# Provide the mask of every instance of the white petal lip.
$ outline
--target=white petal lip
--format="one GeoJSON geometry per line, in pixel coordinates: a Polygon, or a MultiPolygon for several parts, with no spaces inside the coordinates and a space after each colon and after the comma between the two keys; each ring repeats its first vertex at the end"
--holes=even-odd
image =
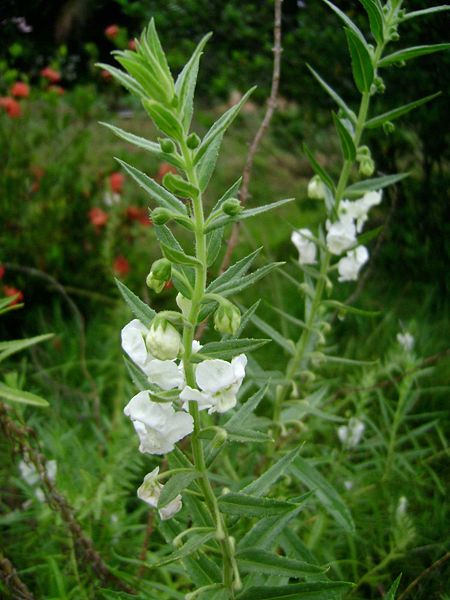
{"type": "Polygon", "coordinates": [[[158,359],[155,359],[150,362],[146,371],[149,381],[157,385],[166,391],[182,386],[184,381],[183,373],[175,362],[171,361],[162,361],[158,359]]]}
{"type": "Polygon", "coordinates": [[[139,421],[150,427],[160,427],[164,425],[166,421],[175,410],[168,404],[156,403],[151,401],[150,398],[149,391],[141,391],[133,397],[124,409],[124,414],[134,421],[139,421]]]}
{"type": "Polygon", "coordinates": [[[213,394],[217,392],[221,389],[234,383],[235,377],[234,370],[232,364],[226,361],[219,359],[209,359],[211,360],[206,360],[199,364],[196,370],[196,380],[199,387],[202,390],[213,394]]]}
{"type": "Polygon", "coordinates": [[[148,353],[144,339],[144,338],[148,333],[148,329],[137,319],[135,319],[130,322],[122,329],[121,336],[122,348],[138,366],[144,366],[148,357],[148,353]]]}

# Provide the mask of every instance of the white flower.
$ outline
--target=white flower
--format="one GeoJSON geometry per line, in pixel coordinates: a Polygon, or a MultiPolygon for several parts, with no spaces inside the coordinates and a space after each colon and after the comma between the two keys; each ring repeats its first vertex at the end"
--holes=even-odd
{"type": "Polygon", "coordinates": [[[406,333],[398,333],[396,337],[398,342],[404,350],[406,352],[410,352],[412,351],[414,347],[415,341],[414,337],[408,332],[404,332],[406,333]]]}
{"type": "Polygon", "coordinates": [[[405,516],[407,512],[408,505],[408,501],[406,497],[404,496],[400,496],[398,504],[396,510],[396,519],[397,521],[401,521],[405,516]]]}
{"type": "Polygon", "coordinates": [[[327,221],[326,225],[328,233],[327,232],[326,241],[328,248],[332,254],[339,255],[356,243],[356,230],[355,225],[352,220],[348,219],[331,223],[327,221]]]}
{"type": "Polygon", "coordinates": [[[104,193],[103,200],[105,205],[107,206],[111,206],[116,205],[120,203],[121,198],[120,194],[108,192],[108,191],[104,193]]]}
{"type": "Polygon", "coordinates": [[[358,278],[359,272],[362,267],[369,259],[369,254],[367,248],[364,246],[358,246],[357,248],[348,252],[346,256],[340,259],[338,263],[339,281],[356,281],[358,278]]]}
{"type": "Polygon", "coordinates": [[[292,232],[291,237],[291,241],[296,247],[299,253],[299,264],[314,264],[316,261],[316,244],[307,237],[312,238],[312,233],[308,228],[303,228],[292,232]]]}
{"type": "Polygon", "coordinates": [[[352,489],[354,485],[353,481],[349,480],[345,480],[347,481],[344,481],[344,488],[348,491],[350,491],[352,489]]]}
{"type": "Polygon", "coordinates": [[[156,319],[152,323],[149,332],[146,337],[146,344],[149,351],[156,358],[163,360],[169,360],[176,359],[182,349],[181,337],[177,329],[167,321],[156,319]]]}
{"type": "Polygon", "coordinates": [[[372,191],[366,193],[363,197],[355,201],[351,201],[347,199],[342,200],[339,206],[339,217],[342,222],[349,221],[354,221],[355,223],[357,233],[361,233],[364,225],[368,218],[368,213],[373,206],[380,204],[382,197],[382,191],[372,191]]]}
{"type": "Polygon", "coordinates": [[[191,415],[185,412],[175,412],[172,404],[152,402],[149,398],[149,391],[141,391],[131,399],[124,410],[124,414],[130,417],[140,440],[139,450],[143,453],[156,454],[164,454],[174,450],[174,444],[193,431],[193,419],[191,415]]]}
{"type": "Polygon", "coordinates": [[[321,200],[325,198],[325,192],[324,185],[322,181],[318,175],[314,175],[308,184],[307,190],[307,194],[310,199],[314,199],[321,200]]]}
{"type": "Polygon", "coordinates": [[[209,409],[209,413],[217,412],[222,413],[228,411],[236,405],[236,395],[240,387],[245,376],[245,369],[247,362],[246,355],[242,354],[232,359],[231,363],[220,359],[205,360],[197,366],[195,374],[196,382],[199,389],[194,389],[187,385],[180,394],[180,399],[184,401],[186,407],[188,401],[194,401],[198,402],[200,410],[209,409]]]}
{"type": "MultiPolygon", "coordinates": [[[[137,496],[152,507],[157,508],[160,496],[164,486],[158,482],[157,478],[159,473],[159,467],[156,467],[153,471],[145,476],[142,484],[137,491],[137,496]]],[[[182,509],[182,498],[180,494],[178,496],[158,511],[162,520],[166,520],[171,518],[182,509]]]]}
{"type": "MultiPolygon", "coordinates": [[[[37,485],[40,481],[40,476],[34,464],[28,460],[21,460],[19,463],[19,469],[23,480],[30,486],[35,488],[35,497],[41,502],[45,502],[45,495],[42,489],[37,485]]],[[[50,460],[45,462],[45,469],[47,477],[52,483],[56,480],[57,470],[57,460],[50,460]]]]}
{"type": "Polygon", "coordinates": [[[173,361],[168,360],[164,361],[157,359],[150,362],[147,373],[149,381],[157,385],[164,390],[168,391],[174,388],[182,388],[184,385],[184,377],[183,370],[173,361]]]}
{"type": "Polygon", "coordinates": [[[355,417],[354,417],[349,420],[348,425],[343,425],[338,428],[338,436],[342,444],[349,448],[353,448],[357,446],[361,439],[365,429],[365,425],[362,421],[355,417]]]}
{"type": "Polygon", "coordinates": [[[178,293],[175,300],[182,313],[185,318],[188,318],[192,306],[192,302],[181,294],[182,293],[178,293]]]}
{"type": "Polygon", "coordinates": [[[141,368],[144,373],[148,374],[148,368],[151,362],[155,358],[148,352],[145,339],[149,332],[148,328],[143,325],[138,319],[134,319],[122,329],[121,336],[122,347],[135,364],[141,368]]]}

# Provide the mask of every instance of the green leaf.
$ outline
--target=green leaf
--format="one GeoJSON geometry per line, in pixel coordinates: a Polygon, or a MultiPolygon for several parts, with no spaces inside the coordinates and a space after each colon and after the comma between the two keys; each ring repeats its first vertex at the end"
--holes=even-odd
{"type": "Polygon", "coordinates": [[[155,201],[159,205],[183,215],[187,215],[187,210],[185,205],[167,190],[145,174],[120,159],[116,158],[116,159],[132,177],[155,201]]]}
{"type": "Polygon", "coordinates": [[[181,169],[182,164],[178,157],[174,154],[168,154],[163,152],[159,144],[128,132],[105,122],[99,122],[99,124],[107,128],[120,138],[134,145],[147,151],[159,161],[165,161],[170,163],[176,167],[181,169]]]}
{"type": "MultiPolygon", "coordinates": [[[[229,337],[235,339],[239,338],[254,314],[258,308],[258,307],[262,299],[258,299],[250,308],[246,309],[242,305],[242,310],[244,311],[241,316],[241,320],[240,325],[238,329],[235,334],[229,337]]],[[[224,339],[228,339],[228,336],[227,337],[224,339]]]]}
{"type": "Polygon", "coordinates": [[[32,393],[17,389],[12,388],[0,382],[0,398],[8,402],[24,404],[41,407],[48,407],[49,403],[44,399],[32,393]]]}
{"type": "Polygon", "coordinates": [[[239,190],[241,185],[242,179],[242,175],[218,200],[214,206],[211,212],[214,212],[218,210],[224,202],[230,198],[237,197],[239,194],[239,190]]]}
{"type": "Polygon", "coordinates": [[[387,56],[382,59],[379,64],[380,67],[386,67],[394,64],[400,62],[442,51],[450,49],[450,43],[441,43],[439,44],[417,46],[398,51],[387,56]]]}
{"type": "Polygon", "coordinates": [[[352,137],[347,129],[342,122],[334,112],[333,114],[333,118],[336,129],[340,140],[343,156],[345,160],[350,161],[354,161],[356,157],[356,148],[352,137]]]}
{"type": "Polygon", "coordinates": [[[244,338],[240,339],[235,339],[216,342],[211,342],[204,345],[197,353],[192,356],[192,360],[195,362],[199,362],[206,359],[219,358],[227,360],[242,353],[247,353],[256,350],[269,342],[271,340],[263,339],[249,339],[244,338]]]}
{"type": "Polygon", "coordinates": [[[312,167],[316,175],[318,175],[325,185],[334,193],[335,187],[332,179],[325,170],[317,161],[305,143],[303,147],[304,152],[312,167]]]}
{"type": "Polygon", "coordinates": [[[261,251],[262,248],[258,248],[253,252],[229,267],[229,268],[212,282],[211,282],[206,291],[211,293],[212,292],[217,293],[220,288],[231,281],[238,280],[247,273],[255,259],[261,251]]]}
{"type": "Polygon", "coordinates": [[[126,50],[124,51],[117,51],[113,52],[117,61],[127,70],[131,77],[141,85],[144,91],[144,95],[141,99],[143,102],[147,100],[149,96],[164,101],[168,102],[168,91],[161,78],[159,78],[149,64],[149,63],[135,53],[126,50]]]}
{"type": "Polygon", "coordinates": [[[117,279],[115,279],[116,284],[122,296],[134,315],[147,327],[151,322],[157,313],[136,296],[127,286],[117,279]]]}
{"type": "Polygon", "coordinates": [[[384,597],[384,600],[395,600],[397,590],[399,586],[401,579],[402,575],[401,573],[393,583],[384,597]]]}
{"type": "Polygon", "coordinates": [[[297,457],[301,447],[298,447],[285,455],[273,465],[257,479],[243,488],[240,492],[245,494],[249,494],[255,496],[260,496],[267,492],[274,483],[283,475],[286,470],[297,457]]]}
{"type": "Polygon", "coordinates": [[[293,355],[295,350],[292,341],[286,338],[274,328],[259,317],[255,315],[253,315],[250,320],[255,326],[268,336],[288,353],[293,355]]]}
{"type": "Polygon", "coordinates": [[[351,588],[352,584],[341,582],[316,582],[295,584],[272,587],[267,586],[259,587],[252,587],[237,596],[237,600],[335,600],[339,600],[346,591],[351,588]]]}
{"type": "Polygon", "coordinates": [[[131,379],[134,384],[140,391],[144,391],[149,389],[149,381],[145,374],[131,361],[127,359],[129,358],[124,357],[125,366],[131,379]]]}
{"type": "Polygon", "coordinates": [[[230,431],[237,427],[242,427],[245,423],[245,422],[256,409],[259,404],[265,395],[268,388],[268,383],[265,386],[261,388],[244,403],[231,417],[225,424],[225,428],[230,431]]]}
{"type": "Polygon", "coordinates": [[[378,116],[373,118],[366,122],[366,128],[373,129],[382,126],[384,123],[392,121],[409,112],[428,102],[441,95],[441,91],[436,93],[428,96],[417,100],[382,114],[378,116]]]}
{"type": "Polygon", "coordinates": [[[292,510],[280,516],[272,517],[267,517],[259,520],[244,536],[240,541],[238,545],[239,549],[260,547],[268,549],[274,544],[277,538],[290,522],[297,517],[303,506],[299,505],[292,510]]]}
{"type": "Polygon", "coordinates": [[[373,0],[359,0],[364,7],[367,13],[369,18],[370,28],[373,35],[375,39],[378,44],[382,44],[384,39],[383,32],[384,15],[377,1],[373,0]]]}
{"type": "Polygon", "coordinates": [[[149,46],[152,53],[155,57],[157,61],[157,63],[161,70],[168,80],[173,81],[167,59],[163,49],[160,42],[156,29],[155,22],[154,18],[152,17],[148,26],[146,34],[146,40],[149,46]]]}
{"type": "Polygon", "coordinates": [[[350,109],[346,103],[334,89],[307,63],[307,67],[322,87],[330,96],[337,104],[353,124],[356,124],[357,119],[355,113],[350,109]]]}
{"type": "Polygon", "coordinates": [[[215,536],[215,531],[202,534],[193,534],[189,539],[181,548],[153,564],[146,563],[146,566],[154,569],[166,565],[184,558],[199,550],[202,546],[215,536]]]}
{"type": "Polygon", "coordinates": [[[265,575],[286,576],[298,579],[299,578],[313,574],[322,573],[325,569],[308,563],[303,561],[288,558],[259,549],[246,549],[237,553],[237,557],[240,570],[244,572],[263,573],[265,575]]]}
{"type": "Polygon", "coordinates": [[[145,97],[146,92],[140,83],[139,83],[132,77],[123,71],[117,68],[107,64],[101,63],[96,63],[96,66],[107,71],[109,73],[124,87],[129,91],[138,97],[141,98],[145,97]]]}
{"type": "Polygon", "coordinates": [[[219,136],[223,135],[226,130],[234,120],[238,114],[241,108],[255,88],[254,86],[245,94],[240,101],[221,116],[206,134],[196,152],[194,161],[197,163],[205,153],[211,143],[219,136]]]}
{"type": "Polygon", "coordinates": [[[216,165],[219,154],[220,147],[223,139],[223,135],[220,135],[211,143],[203,156],[197,164],[197,172],[199,184],[201,191],[204,191],[207,187],[216,165]]]}
{"type": "Polygon", "coordinates": [[[344,193],[344,197],[358,198],[367,192],[384,188],[394,184],[404,179],[409,176],[409,173],[405,173],[401,174],[397,174],[384,176],[360,181],[347,187],[344,193]]]}
{"type": "Polygon", "coordinates": [[[267,443],[274,440],[271,436],[267,434],[254,429],[246,428],[240,428],[236,427],[229,431],[227,440],[231,442],[244,443],[267,443]]]}
{"type": "Polygon", "coordinates": [[[361,93],[369,92],[374,79],[374,69],[370,53],[366,45],[362,43],[359,37],[350,29],[345,28],[346,37],[351,57],[353,77],[357,88],[361,93]]]}
{"type": "Polygon", "coordinates": [[[0,342],[0,362],[4,360],[8,357],[14,354],[34,345],[48,340],[55,336],[52,332],[49,334],[45,334],[25,339],[13,340],[0,342]]]}
{"type": "Polygon", "coordinates": [[[219,254],[222,246],[222,242],[224,230],[223,228],[218,228],[207,234],[206,233],[207,255],[207,267],[213,265],[219,254]]]}
{"type": "Polygon", "coordinates": [[[406,14],[402,19],[402,21],[406,21],[418,17],[425,16],[429,14],[441,12],[450,10],[450,5],[441,5],[426,9],[414,11],[406,14]]]}
{"type": "Polygon", "coordinates": [[[225,297],[239,293],[246,288],[255,284],[260,279],[266,276],[273,270],[286,263],[280,262],[278,263],[271,263],[260,268],[250,274],[240,278],[239,280],[233,280],[226,284],[224,284],[213,292],[218,293],[225,297]]]}
{"type": "Polygon", "coordinates": [[[188,472],[181,472],[171,476],[164,485],[158,501],[158,509],[164,507],[186,488],[190,485],[190,483],[201,476],[200,472],[194,471],[188,472]]]}
{"type": "Polygon", "coordinates": [[[323,0],[340,18],[344,22],[347,27],[343,29],[348,29],[352,32],[354,36],[358,38],[361,43],[367,48],[367,43],[361,31],[351,19],[342,11],[336,6],[328,0],[323,0]]]}
{"type": "Polygon", "coordinates": [[[298,456],[294,463],[290,465],[289,470],[293,476],[313,491],[319,501],[325,509],[346,531],[354,532],[354,523],[350,512],[338,493],[317,470],[311,463],[298,456]]]}
{"type": "Polygon", "coordinates": [[[355,314],[360,316],[373,317],[380,315],[380,311],[370,311],[354,307],[335,300],[324,300],[323,302],[324,306],[328,306],[339,310],[345,313],[347,312],[351,314],[355,314]]]}
{"type": "Polygon", "coordinates": [[[202,55],[204,47],[213,33],[207,33],[201,40],[194,51],[191,57],[180,73],[175,84],[175,91],[179,101],[179,109],[182,116],[183,124],[185,131],[188,132],[192,118],[193,110],[193,101],[197,79],[200,59],[202,55]]]}
{"type": "Polygon", "coordinates": [[[180,141],[183,137],[183,129],[176,116],[172,111],[167,109],[164,105],[154,100],[144,98],[142,101],[144,107],[152,119],[157,128],[162,132],[175,140],[180,141]]]}
{"type": "Polygon", "coordinates": [[[162,242],[160,242],[161,249],[164,256],[169,260],[176,264],[184,265],[193,266],[201,265],[201,263],[196,257],[185,254],[184,251],[177,250],[171,246],[167,245],[162,242]]]}
{"type": "Polygon", "coordinates": [[[218,501],[221,511],[225,513],[242,517],[265,517],[283,514],[295,508],[295,505],[289,502],[278,500],[271,498],[262,498],[241,493],[230,493],[223,496],[219,497],[218,501]]]}
{"type": "Polygon", "coordinates": [[[233,217],[224,214],[215,219],[207,226],[206,231],[210,231],[218,227],[221,227],[230,223],[247,219],[280,207],[295,200],[295,197],[278,201],[258,207],[250,209],[246,209],[237,215],[233,217]]]}

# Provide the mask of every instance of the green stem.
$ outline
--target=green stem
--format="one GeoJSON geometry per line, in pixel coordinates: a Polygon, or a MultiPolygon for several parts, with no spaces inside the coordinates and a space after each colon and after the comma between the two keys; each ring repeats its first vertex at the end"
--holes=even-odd
{"type": "MultiPolygon", "coordinates": [[[[219,508],[218,503],[209,479],[202,444],[199,437],[201,430],[201,424],[198,404],[194,402],[189,402],[189,409],[194,421],[194,429],[191,439],[191,445],[195,469],[201,473],[201,477],[199,481],[205,502],[211,514],[216,530],[216,535],[221,548],[223,559],[223,585],[229,590],[230,598],[234,598],[234,588],[239,588],[239,579],[232,541],[228,534],[225,522],[219,508]]],[[[202,302],[206,293],[207,273],[207,256],[204,214],[201,193],[192,200],[195,241],[195,254],[199,264],[195,267],[196,273],[190,312],[183,330],[183,343],[184,347],[183,364],[187,384],[192,387],[196,387],[195,375],[191,358],[195,328],[197,324],[202,302]]],[[[198,180],[196,170],[192,162],[191,153],[185,144],[180,144],[185,164],[185,170],[188,181],[198,188],[198,180]]]]}

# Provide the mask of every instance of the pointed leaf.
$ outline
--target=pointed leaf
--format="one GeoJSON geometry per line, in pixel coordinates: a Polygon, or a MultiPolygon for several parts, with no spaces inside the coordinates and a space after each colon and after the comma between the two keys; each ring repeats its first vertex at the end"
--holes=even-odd
{"type": "Polygon", "coordinates": [[[268,388],[268,384],[260,389],[243,404],[231,417],[225,424],[225,428],[230,431],[237,427],[242,427],[246,420],[255,410],[265,395],[268,388]]]}
{"type": "Polygon", "coordinates": [[[155,181],[134,167],[117,158],[116,159],[140,186],[161,206],[183,215],[187,215],[187,210],[184,204],[173,195],[155,181]]]}
{"type": "Polygon", "coordinates": [[[211,232],[206,235],[207,251],[207,265],[208,267],[213,265],[219,254],[222,247],[222,243],[224,230],[223,228],[217,228],[211,232]]]}
{"type": "Polygon", "coordinates": [[[8,357],[14,354],[34,345],[48,340],[55,336],[53,333],[36,336],[31,338],[15,340],[6,341],[0,342],[0,362],[4,360],[8,357]]]}
{"type": "Polygon", "coordinates": [[[285,557],[260,549],[246,549],[237,553],[238,565],[243,572],[264,573],[264,575],[287,576],[296,579],[313,574],[322,573],[326,570],[318,566],[302,561],[285,557]]]}
{"type": "Polygon", "coordinates": [[[253,351],[268,343],[271,340],[263,339],[235,339],[227,341],[213,342],[207,343],[196,353],[192,357],[193,362],[215,358],[219,358],[227,360],[237,355],[253,351]]]}
{"type": "Polygon", "coordinates": [[[335,187],[332,179],[325,170],[317,161],[305,143],[303,149],[316,175],[318,175],[325,185],[334,193],[335,187]]]}
{"type": "Polygon", "coordinates": [[[293,450],[284,456],[273,465],[257,479],[242,489],[240,493],[247,494],[256,496],[260,496],[267,492],[274,483],[283,475],[285,471],[298,456],[301,447],[298,447],[293,450]]]}
{"type": "Polygon", "coordinates": [[[360,41],[367,49],[367,43],[361,31],[351,19],[341,10],[330,1],[328,0],[323,0],[340,18],[344,22],[346,26],[344,29],[349,29],[360,41]]]}
{"type": "Polygon", "coordinates": [[[409,173],[404,173],[402,174],[397,174],[374,178],[360,181],[347,187],[344,193],[344,197],[358,198],[367,192],[382,189],[398,182],[409,176],[409,173]]]}
{"type": "Polygon", "coordinates": [[[245,257],[229,267],[229,268],[212,282],[210,284],[207,289],[207,292],[212,292],[216,293],[219,288],[230,282],[240,278],[246,274],[250,268],[253,262],[260,252],[262,248],[259,248],[254,251],[245,257]]]}
{"type": "Polygon", "coordinates": [[[393,583],[384,597],[384,600],[395,600],[397,590],[399,586],[401,579],[402,575],[401,573],[393,583]]]}
{"type": "Polygon", "coordinates": [[[403,16],[402,21],[404,21],[434,13],[446,11],[450,10],[450,5],[441,5],[426,9],[414,11],[410,12],[403,16]]]}
{"type": "Polygon", "coordinates": [[[152,564],[146,563],[146,566],[154,569],[166,565],[184,558],[199,550],[202,546],[215,536],[215,531],[202,534],[193,534],[186,543],[179,549],[155,563],[152,564]]]}
{"type": "Polygon", "coordinates": [[[107,64],[101,63],[97,63],[96,66],[106,71],[112,75],[119,83],[129,91],[138,97],[141,98],[145,97],[145,90],[135,79],[125,72],[117,68],[107,64]]]}
{"type": "Polygon", "coordinates": [[[222,285],[218,288],[214,290],[215,293],[219,293],[226,297],[239,293],[246,288],[255,284],[260,279],[264,277],[273,270],[285,264],[281,262],[279,263],[272,263],[264,266],[238,280],[234,280],[222,285]]]}
{"type": "Polygon", "coordinates": [[[345,31],[348,45],[351,57],[353,76],[357,89],[362,93],[370,91],[374,78],[374,69],[372,61],[372,58],[366,45],[363,44],[358,36],[350,29],[345,28],[345,31]]]}
{"type": "Polygon", "coordinates": [[[117,279],[115,279],[116,284],[122,296],[134,315],[145,325],[148,326],[156,315],[156,312],[136,296],[127,286],[117,279]]]}
{"type": "Polygon", "coordinates": [[[295,507],[294,509],[280,516],[272,517],[267,517],[259,520],[244,536],[239,542],[238,549],[261,547],[259,548],[270,549],[275,542],[277,538],[290,522],[297,517],[304,506],[300,505],[295,507]]]}
{"type": "Polygon", "coordinates": [[[219,154],[221,143],[222,143],[223,135],[218,135],[209,146],[203,156],[199,161],[197,165],[197,172],[199,184],[201,191],[204,191],[207,187],[211,177],[214,171],[219,154]]]}
{"type": "Polygon", "coordinates": [[[230,198],[234,197],[238,197],[240,188],[242,181],[242,176],[237,181],[233,183],[231,187],[222,195],[214,206],[212,212],[217,211],[224,202],[230,198]]]}
{"type": "Polygon", "coordinates": [[[322,581],[324,582],[316,582],[295,584],[272,587],[267,586],[259,587],[252,587],[237,596],[237,600],[339,600],[343,595],[352,585],[351,583],[322,581]]]}
{"type": "Polygon", "coordinates": [[[224,214],[215,219],[207,226],[206,231],[210,231],[218,227],[221,227],[230,223],[247,219],[280,207],[295,200],[295,198],[288,198],[290,199],[285,199],[250,209],[246,209],[237,215],[233,217],[224,214]]]}
{"type": "Polygon", "coordinates": [[[162,132],[175,140],[180,141],[183,137],[183,132],[182,127],[174,113],[159,102],[146,98],[145,97],[142,101],[144,107],[152,119],[157,128],[162,132]]]}
{"type": "Polygon", "coordinates": [[[330,96],[337,104],[353,124],[357,123],[356,122],[356,117],[355,113],[351,110],[345,102],[333,88],[329,85],[326,82],[311,66],[307,64],[307,66],[310,71],[322,87],[330,96]]]}
{"type": "Polygon", "coordinates": [[[359,0],[364,7],[368,15],[370,24],[370,28],[373,35],[377,43],[382,44],[384,38],[383,31],[384,15],[379,5],[376,0],[359,0]]]}
{"type": "Polygon", "coordinates": [[[271,498],[262,498],[240,493],[229,493],[218,498],[220,510],[225,513],[242,517],[265,517],[283,514],[295,508],[295,505],[289,502],[282,501],[271,498]]]}
{"type": "Polygon", "coordinates": [[[366,128],[372,129],[378,127],[382,126],[384,123],[392,121],[407,113],[432,100],[441,95],[441,91],[436,93],[428,96],[417,100],[382,114],[373,118],[366,122],[366,128]]]}
{"type": "Polygon", "coordinates": [[[336,129],[340,140],[343,156],[345,160],[350,161],[354,161],[356,157],[356,148],[352,137],[347,129],[342,122],[334,112],[333,114],[333,118],[336,129]]]}
{"type": "Polygon", "coordinates": [[[165,506],[174,499],[197,478],[201,477],[201,474],[197,471],[189,471],[187,472],[181,472],[171,476],[164,485],[158,501],[158,509],[159,509],[165,506]]]}
{"type": "Polygon", "coordinates": [[[379,64],[380,67],[386,67],[396,63],[409,60],[418,57],[450,49],[450,43],[440,43],[440,44],[417,46],[398,51],[387,56],[382,59],[379,64]]]}
{"type": "Polygon", "coordinates": [[[271,326],[259,317],[254,314],[251,318],[252,323],[259,329],[268,336],[288,353],[293,355],[295,351],[293,342],[285,337],[271,326]]]}
{"type": "Polygon", "coordinates": [[[170,246],[160,242],[161,249],[164,256],[169,260],[176,264],[192,266],[197,266],[202,264],[196,257],[185,254],[184,251],[177,250],[170,246]]]}
{"type": "Polygon", "coordinates": [[[15,403],[24,404],[41,407],[48,407],[49,403],[44,399],[32,393],[18,389],[12,388],[0,382],[0,398],[5,401],[9,403],[15,403]]]}

